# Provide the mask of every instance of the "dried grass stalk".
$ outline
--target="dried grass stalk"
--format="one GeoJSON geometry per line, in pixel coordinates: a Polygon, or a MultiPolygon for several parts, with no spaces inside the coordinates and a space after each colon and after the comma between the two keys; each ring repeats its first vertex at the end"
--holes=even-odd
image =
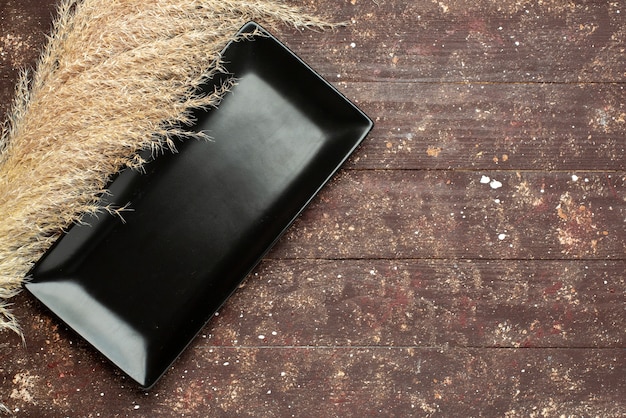
{"type": "Polygon", "coordinates": [[[216,106],[224,92],[224,88],[203,96],[196,95],[198,85],[220,70],[219,52],[247,20],[256,20],[270,26],[284,22],[300,27],[325,28],[328,24],[296,7],[268,0],[61,0],[52,34],[34,73],[22,75],[17,89],[15,102],[0,136],[0,330],[9,329],[21,333],[16,319],[7,308],[7,300],[18,293],[27,272],[64,229],[85,214],[97,210],[95,203],[111,176],[125,166],[137,167],[143,163],[136,155],[140,149],[151,148],[156,151],[174,147],[172,138],[182,133],[177,127],[190,122],[190,109],[216,106]]]}

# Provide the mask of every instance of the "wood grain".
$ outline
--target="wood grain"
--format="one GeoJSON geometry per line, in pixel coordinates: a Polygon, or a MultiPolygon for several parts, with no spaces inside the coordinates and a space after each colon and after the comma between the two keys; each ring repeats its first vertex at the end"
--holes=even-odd
{"type": "Polygon", "coordinates": [[[356,169],[399,169],[476,170],[480,169],[503,170],[532,170],[540,167],[547,170],[624,170],[626,162],[626,92],[624,84],[578,84],[512,83],[500,84],[462,83],[409,83],[341,82],[337,84],[348,97],[358,99],[358,104],[374,118],[376,124],[374,132],[347,166],[356,169]]]}
{"type": "Polygon", "coordinates": [[[284,238],[282,245],[269,256],[275,258],[322,258],[326,259],[357,258],[420,258],[535,259],[623,259],[626,249],[626,237],[624,188],[626,184],[626,176],[618,173],[582,173],[487,171],[453,171],[358,170],[343,172],[330,186],[325,189],[284,238]]]}
{"type": "Polygon", "coordinates": [[[20,403],[16,411],[22,417],[103,416],[212,416],[218,417],[249,416],[277,417],[306,416],[350,417],[363,416],[552,416],[556,415],[619,416],[624,407],[616,402],[626,389],[623,378],[626,367],[621,349],[503,349],[380,347],[252,347],[236,348],[194,344],[164,378],[162,385],[151,392],[138,391],[122,376],[111,377],[107,366],[96,359],[80,345],[63,349],[61,354],[48,348],[29,355],[45,366],[35,373],[13,364],[3,371],[5,376],[12,376],[17,389],[43,402],[20,403]]]}
{"type": "Polygon", "coordinates": [[[623,261],[559,261],[401,260],[266,260],[251,276],[205,331],[210,334],[212,343],[227,346],[256,346],[260,344],[272,346],[366,346],[436,347],[444,345],[466,347],[565,347],[570,348],[623,347],[626,341],[626,332],[621,321],[626,303],[626,283],[622,273],[626,265],[623,261]]]}
{"type": "Polygon", "coordinates": [[[564,2],[559,0],[500,2],[481,0],[416,1],[390,0],[377,1],[361,0],[338,2],[331,0],[319,0],[312,3],[318,10],[340,21],[350,22],[347,28],[322,37],[308,33],[283,37],[286,43],[296,50],[319,71],[346,81],[370,81],[380,83],[433,82],[536,83],[623,82],[626,70],[626,26],[624,22],[624,2],[564,2]]]}

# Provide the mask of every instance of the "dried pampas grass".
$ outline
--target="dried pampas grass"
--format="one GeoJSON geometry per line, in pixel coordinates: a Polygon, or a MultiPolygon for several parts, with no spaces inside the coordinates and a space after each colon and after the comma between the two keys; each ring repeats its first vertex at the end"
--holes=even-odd
{"type": "Polygon", "coordinates": [[[65,228],[80,219],[81,215],[99,210],[95,204],[111,176],[125,166],[137,167],[143,163],[137,156],[139,150],[149,148],[156,151],[173,147],[172,137],[194,135],[180,130],[181,125],[190,123],[190,109],[216,106],[225,89],[201,97],[196,94],[199,85],[220,70],[218,54],[247,20],[256,20],[268,25],[284,22],[300,27],[324,28],[329,24],[293,6],[270,0],[61,0],[52,34],[34,73],[24,75],[18,86],[14,105],[0,135],[0,330],[9,329],[20,332],[18,322],[8,309],[7,300],[17,294],[29,269],[65,228]]]}

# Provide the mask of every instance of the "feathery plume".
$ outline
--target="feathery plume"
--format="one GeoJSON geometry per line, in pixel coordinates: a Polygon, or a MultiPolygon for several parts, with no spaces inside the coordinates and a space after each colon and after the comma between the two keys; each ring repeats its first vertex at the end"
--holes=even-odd
{"type": "Polygon", "coordinates": [[[245,22],[255,20],[270,26],[283,23],[306,28],[327,28],[333,26],[295,6],[272,0],[74,0],[61,0],[51,35],[34,72],[24,72],[17,86],[15,101],[0,134],[0,328],[21,332],[17,320],[11,313],[7,301],[20,291],[26,274],[37,260],[67,227],[84,215],[98,210],[96,202],[113,174],[125,167],[140,167],[143,162],[137,155],[141,149],[152,149],[155,153],[174,148],[173,138],[180,136],[203,136],[181,130],[180,126],[192,123],[191,109],[215,107],[228,89],[228,83],[208,94],[198,95],[198,86],[221,70],[220,52],[245,22]]]}

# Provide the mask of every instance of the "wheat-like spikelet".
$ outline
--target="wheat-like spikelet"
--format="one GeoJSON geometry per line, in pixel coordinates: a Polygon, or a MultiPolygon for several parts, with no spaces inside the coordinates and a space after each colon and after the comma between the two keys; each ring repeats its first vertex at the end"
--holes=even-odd
{"type": "Polygon", "coordinates": [[[138,150],[150,148],[156,151],[175,146],[171,139],[181,133],[180,126],[191,122],[190,109],[216,106],[224,92],[224,88],[203,96],[196,95],[198,85],[220,70],[219,52],[247,20],[256,20],[270,26],[284,22],[300,27],[329,27],[324,21],[305,13],[297,7],[270,0],[61,0],[54,28],[34,73],[23,75],[18,85],[15,102],[0,136],[0,329],[21,330],[8,308],[7,300],[19,292],[26,273],[64,229],[87,213],[97,210],[95,203],[111,176],[125,166],[139,166],[142,162],[137,156],[138,150]]]}

